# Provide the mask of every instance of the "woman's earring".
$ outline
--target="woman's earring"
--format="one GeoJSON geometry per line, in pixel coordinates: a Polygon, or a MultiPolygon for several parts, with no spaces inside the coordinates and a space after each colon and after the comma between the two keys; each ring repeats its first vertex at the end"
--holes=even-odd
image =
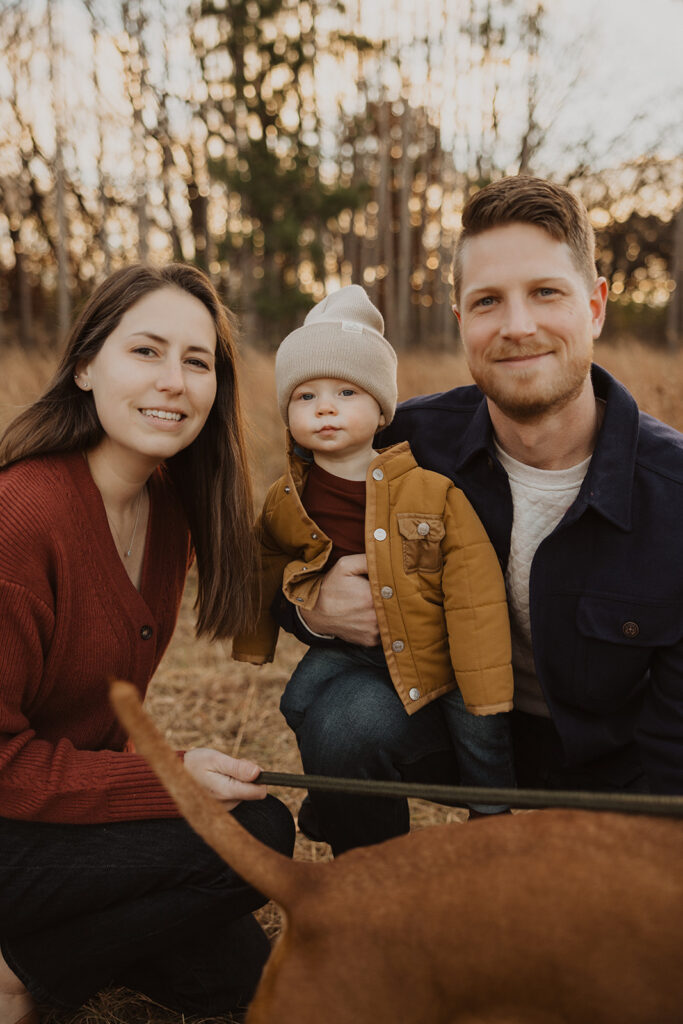
{"type": "Polygon", "coordinates": [[[79,375],[74,373],[74,380],[77,384],[80,387],[84,390],[88,390],[90,388],[90,384],[88,381],[84,381],[81,383],[79,383],[79,375]]]}

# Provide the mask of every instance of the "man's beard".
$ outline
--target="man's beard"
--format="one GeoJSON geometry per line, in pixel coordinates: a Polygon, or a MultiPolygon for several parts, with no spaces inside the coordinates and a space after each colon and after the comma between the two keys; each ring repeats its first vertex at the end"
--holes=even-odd
{"type": "MultiPolygon", "coordinates": [[[[576,355],[564,366],[559,368],[552,378],[534,381],[534,370],[530,371],[526,380],[524,371],[520,371],[516,381],[501,380],[495,371],[495,364],[488,362],[484,367],[470,368],[473,377],[480,390],[511,420],[521,423],[532,423],[551,411],[557,412],[569,405],[582,391],[590,371],[592,350],[580,356],[576,355]]],[[[536,351],[516,350],[509,354],[518,357],[535,355],[536,351]]],[[[495,359],[505,358],[508,352],[495,353],[495,359]]]]}

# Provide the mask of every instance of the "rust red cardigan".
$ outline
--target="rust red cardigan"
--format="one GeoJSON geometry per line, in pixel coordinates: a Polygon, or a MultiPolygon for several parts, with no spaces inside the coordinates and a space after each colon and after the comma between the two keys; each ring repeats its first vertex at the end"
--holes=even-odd
{"type": "Polygon", "coordinates": [[[44,822],[85,823],[178,816],[175,807],[141,756],[124,751],[126,738],[108,702],[108,679],[112,676],[131,680],[143,696],[174,630],[191,551],[189,529],[174,488],[161,469],[150,480],[150,511],[140,593],[131,583],[115,548],[102,501],[81,453],[24,460],[0,471],[0,816],[44,822]]]}

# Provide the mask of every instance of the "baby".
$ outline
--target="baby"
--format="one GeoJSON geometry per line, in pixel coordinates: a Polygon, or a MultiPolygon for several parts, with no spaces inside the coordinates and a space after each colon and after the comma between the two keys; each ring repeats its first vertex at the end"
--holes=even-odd
{"type": "MultiPolygon", "coordinates": [[[[279,627],[270,609],[280,594],[303,610],[314,607],[324,574],[341,556],[364,553],[381,639],[378,648],[359,647],[328,637],[307,652],[288,683],[281,707],[299,742],[305,772],[314,773],[318,767],[308,760],[299,734],[307,712],[336,677],[369,676],[373,686],[391,687],[409,717],[436,701],[449,730],[462,785],[513,786],[514,777],[507,713],[512,707],[513,689],[509,624],[504,582],[496,554],[466,495],[445,476],[418,467],[407,441],[379,452],[372,445],[377,430],[392,420],[397,400],[396,354],[384,335],[383,318],[362,288],[353,284],[330,295],[311,310],[302,326],[284,339],[276,356],[276,379],[279,408],[288,430],[288,470],[267,493],[258,528],[262,552],[262,613],[252,633],[235,638],[233,657],[254,663],[270,662],[274,655],[279,627]]],[[[317,825],[314,837],[328,837],[330,794],[314,792],[310,797],[317,825]]],[[[378,837],[355,830],[352,846],[375,841],[378,837]]],[[[504,812],[504,806],[476,805],[478,814],[504,812]]],[[[382,777],[401,778],[400,765],[391,765],[382,777]]],[[[359,798],[344,797],[345,807],[360,807],[359,798]]],[[[331,841],[336,854],[348,844],[331,841]]]]}

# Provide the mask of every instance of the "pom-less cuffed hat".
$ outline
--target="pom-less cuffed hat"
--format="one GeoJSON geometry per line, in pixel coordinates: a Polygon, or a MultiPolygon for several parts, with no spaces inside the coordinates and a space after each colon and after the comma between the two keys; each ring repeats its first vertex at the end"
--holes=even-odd
{"type": "Polygon", "coordinates": [[[302,326],[289,334],[282,342],[277,352],[275,370],[278,404],[284,422],[288,424],[288,406],[292,393],[299,384],[315,378],[335,378],[353,383],[375,397],[388,424],[393,418],[397,401],[396,356],[393,348],[383,336],[384,322],[379,310],[373,305],[364,289],[358,285],[349,285],[331,294],[311,309],[302,326]]]}

